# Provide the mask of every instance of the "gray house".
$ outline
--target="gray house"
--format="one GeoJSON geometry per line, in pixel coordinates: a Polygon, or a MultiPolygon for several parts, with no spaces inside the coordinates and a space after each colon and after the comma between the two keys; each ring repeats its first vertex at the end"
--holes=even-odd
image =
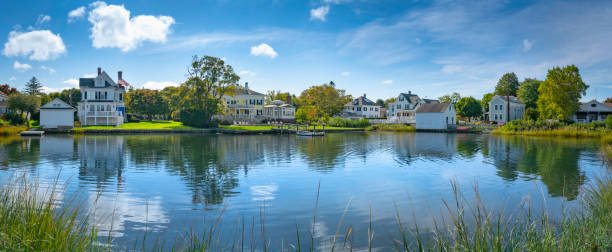
{"type": "Polygon", "coordinates": [[[581,104],[578,110],[572,119],[576,122],[581,123],[585,123],[597,121],[604,121],[608,116],[612,114],[612,104],[608,103],[602,103],[595,100],[591,100],[591,101],[581,104]]]}
{"type": "Polygon", "coordinates": [[[489,120],[494,121],[498,123],[504,123],[515,120],[524,118],[525,104],[520,102],[518,98],[514,96],[506,96],[494,95],[489,104],[489,120]],[[509,114],[510,118],[508,118],[508,104],[510,108],[509,114]]]}

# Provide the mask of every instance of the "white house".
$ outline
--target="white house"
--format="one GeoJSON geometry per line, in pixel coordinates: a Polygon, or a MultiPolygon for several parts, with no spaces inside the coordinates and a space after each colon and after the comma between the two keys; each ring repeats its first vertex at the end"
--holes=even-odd
{"type": "Polygon", "coordinates": [[[489,120],[494,121],[498,123],[511,121],[524,118],[525,104],[519,101],[517,97],[513,96],[509,96],[509,103],[506,96],[494,95],[489,103],[489,120]],[[510,106],[510,120],[508,120],[508,107],[508,103],[510,106]]]}
{"type": "Polygon", "coordinates": [[[75,109],[71,106],[57,97],[50,102],[40,107],[40,126],[43,128],[54,128],[67,127],[72,128],[74,125],[74,115],[75,109]]]}
{"type": "Polygon", "coordinates": [[[8,96],[2,92],[0,90],[0,114],[3,114],[8,113],[8,103],[7,105],[8,96]]]}
{"type": "Polygon", "coordinates": [[[291,96],[287,96],[287,101],[286,103],[280,100],[275,100],[268,104],[264,106],[264,116],[268,119],[282,121],[291,121],[295,120],[295,107],[291,103],[291,96]]]}
{"type": "Polygon", "coordinates": [[[416,129],[439,130],[443,130],[447,129],[451,125],[456,125],[456,111],[454,105],[450,103],[429,103],[420,105],[416,112],[416,129]]]}
{"type": "Polygon", "coordinates": [[[365,95],[359,97],[344,105],[341,115],[341,117],[346,118],[352,119],[371,118],[380,118],[380,110],[381,106],[370,100],[366,97],[366,93],[365,95]]]}
{"type": "Polygon", "coordinates": [[[612,104],[606,103],[602,103],[595,100],[591,100],[591,101],[581,104],[578,110],[572,119],[576,122],[581,123],[586,123],[596,121],[604,121],[608,116],[612,115],[612,104]]]}
{"type": "Polygon", "coordinates": [[[82,125],[121,125],[125,120],[125,107],[124,98],[126,89],[129,84],[122,78],[122,72],[118,71],[118,82],[116,83],[109,77],[107,73],[98,68],[98,72],[96,78],[79,78],[79,85],[82,95],[82,100],[78,104],[78,118],[82,125]]]}
{"type": "Polygon", "coordinates": [[[415,112],[421,105],[425,104],[429,104],[440,103],[436,100],[426,99],[421,99],[419,96],[408,91],[408,93],[400,93],[394,102],[388,104],[388,108],[387,113],[389,122],[414,123],[415,121],[415,112]]]}

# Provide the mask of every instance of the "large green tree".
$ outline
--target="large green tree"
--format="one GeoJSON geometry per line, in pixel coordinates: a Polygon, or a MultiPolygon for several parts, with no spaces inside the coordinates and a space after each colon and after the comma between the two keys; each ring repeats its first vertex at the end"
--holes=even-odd
{"type": "Polygon", "coordinates": [[[562,68],[556,67],[548,71],[546,80],[540,84],[538,91],[539,93],[539,97],[537,101],[537,106],[540,118],[549,119],[558,119],[563,120],[568,119],[576,112],[580,105],[579,101],[583,94],[584,96],[589,86],[585,84],[581,78],[578,67],[574,65],[570,65],[562,68]]]}
{"type": "Polygon", "coordinates": [[[212,127],[216,126],[212,120],[212,116],[218,113],[222,113],[221,97],[224,95],[231,95],[235,89],[235,84],[239,82],[240,77],[235,73],[232,66],[228,65],[220,58],[209,56],[200,57],[194,56],[191,64],[188,70],[188,78],[186,82],[181,85],[180,91],[182,99],[179,105],[180,109],[180,118],[183,123],[187,125],[199,127],[212,127]]]}
{"type": "Polygon", "coordinates": [[[519,100],[524,103],[526,108],[530,108],[535,109],[537,106],[537,102],[539,94],[538,89],[542,81],[536,79],[526,78],[522,83],[521,81],[520,87],[517,93],[519,100]]]}
{"type": "Polygon", "coordinates": [[[500,95],[507,95],[516,96],[519,88],[519,82],[517,77],[515,73],[511,72],[513,73],[507,73],[502,76],[498,82],[495,89],[495,94],[500,95]]]}
{"type": "Polygon", "coordinates": [[[327,120],[327,118],[337,115],[342,111],[344,105],[351,100],[351,96],[345,94],[345,90],[336,88],[336,87],[330,84],[323,84],[316,86],[312,86],[302,92],[299,98],[300,107],[296,113],[296,118],[298,115],[306,115],[305,120],[310,121],[327,120]]]}
{"type": "Polygon", "coordinates": [[[27,83],[26,81],[26,86],[24,90],[25,93],[31,95],[40,95],[42,92],[42,85],[40,81],[35,77],[32,77],[27,83]]]}
{"type": "Polygon", "coordinates": [[[473,118],[480,117],[482,114],[482,108],[480,102],[474,98],[470,96],[471,97],[464,97],[459,100],[456,104],[456,109],[459,116],[466,118],[473,118]]]}
{"type": "MultiPolygon", "coordinates": [[[[53,99],[58,98],[63,101],[76,108],[77,104],[77,103],[81,101],[81,97],[82,95],[80,90],[75,88],[70,88],[72,89],[65,89],[60,92],[56,92],[52,93],[49,94],[49,98],[52,100],[53,99]]],[[[45,104],[44,100],[41,104],[45,104]]]]}
{"type": "Polygon", "coordinates": [[[165,116],[170,114],[170,110],[168,101],[164,97],[161,91],[156,90],[142,89],[131,89],[126,94],[126,105],[129,112],[144,115],[151,121],[155,115],[160,115],[165,116]]]}
{"type": "Polygon", "coordinates": [[[24,112],[28,114],[25,117],[29,119],[32,114],[40,108],[41,102],[39,97],[33,95],[29,95],[18,93],[14,93],[8,97],[7,104],[9,109],[13,111],[18,111],[22,113],[24,112]]]}
{"type": "Polygon", "coordinates": [[[449,95],[450,94],[447,94],[442,96],[437,99],[442,103],[457,103],[461,98],[460,94],[456,92],[453,93],[449,95]]]}
{"type": "Polygon", "coordinates": [[[484,94],[482,99],[481,101],[481,105],[483,109],[484,107],[484,112],[489,112],[489,103],[494,95],[492,94],[494,93],[486,93],[487,94],[484,94]]]}

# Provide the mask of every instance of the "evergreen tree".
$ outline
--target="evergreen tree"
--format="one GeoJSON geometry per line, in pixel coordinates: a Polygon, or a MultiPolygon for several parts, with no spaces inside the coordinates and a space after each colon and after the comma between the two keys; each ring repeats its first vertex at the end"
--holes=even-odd
{"type": "Polygon", "coordinates": [[[39,80],[35,77],[33,77],[26,83],[26,87],[24,90],[25,93],[31,95],[38,95],[42,93],[42,85],[39,80]]]}

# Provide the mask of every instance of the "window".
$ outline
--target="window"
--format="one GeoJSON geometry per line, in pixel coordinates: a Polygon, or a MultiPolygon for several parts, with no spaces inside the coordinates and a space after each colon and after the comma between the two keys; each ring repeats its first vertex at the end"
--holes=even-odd
{"type": "Polygon", "coordinates": [[[361,107],[357,107],[357,111],[361,111],[363,109],[361,107]]]}
{"type": "Polygon", "coordinates": [[[87,91],[85,91],[84,94],[84,100],[87,100],[87,91]]]}
{"type": "Polygon", "coordinates": [[[105,100],[109,98],[107,98],[108,96],[106,95],[108,95],[106,91],[104,93],[104,98],[105,100]]]}
{"type": "Polygon", "coordinates": [[[122,101],[123,99],[123,94],[121,93],[119,93],[119,100],[122,101]]]}

